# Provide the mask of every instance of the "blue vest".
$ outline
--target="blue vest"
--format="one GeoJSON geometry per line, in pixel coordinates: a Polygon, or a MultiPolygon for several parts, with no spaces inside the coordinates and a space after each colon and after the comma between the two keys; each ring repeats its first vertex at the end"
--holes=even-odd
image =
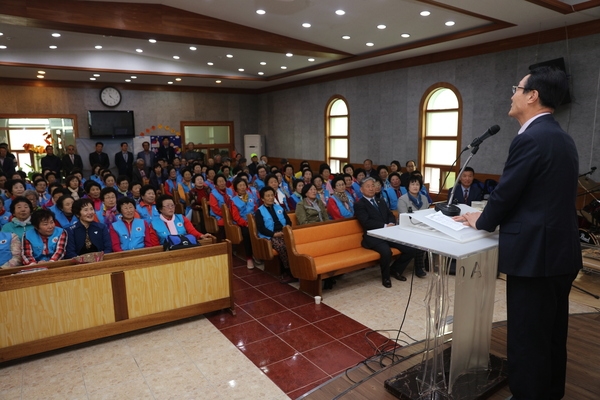
{"type": "Polygon", "coordinates": [[[112,227],[117,233],[119,237],[121,249],[124,251],[129,250],[144,248],[145,226],[144,220],[138,218],[134,218],[131,225],[131,231],[130,233],[126,225],[122,220],[118,220],[113,223],[112,227]]]}
{"type": "MultiPolygon", "coordinates": [[[[264,205],[258,209],[262,215],[265,227],[272,232],[274,228],[274,221],[271,215],[264,205]]],[[[281,224],[285,226],[287,223],[284,216],[284,211],[282,207],[277,204],[274,204],[273,207],[276,213],[281,224]]],[[[258,236],[262,238],[271,239],[270,237],[263,235],[258,231],[258,236]]]]}
{"type": "Polygon", "coordinates": [[[254,187],[253,186],[249,186],[248,189],[249,194],[251,195],[254,200],[255,204],[258,204],[260,198],[258,190],[254,187]]]}
{"type": "Polygon", "coordinates": [[[0,266],[5,264],[7,262],[12,258],[11,246],[12,236],[12,232],[0,232],[0,266]]]}
{"type": "MultiPolygon", "coordinates": [[[[160,219],[160,217],[156,217],[152,219],[152,226],[155,230],[158,236],[161,245],[165,243],[166,238],[171,234],[165,222],[160,219]]],[[[182,214],[175,214],[173,217],[175,221],[176,230],[179,235],[183,235],[187,234],[184,224],[184,220],[182,214]]]]}
{"type": "MultiPolygon", "coordinates": [[[[212,190],[210,195],[215,197],[217,200],[219,209],[225,202],[225,200],[223,196],[218,190],[214,190],[213,192],[212,190]]],[[[213,212],[212,207],[210,207],[210,215],[216,218],[217,220],[218,221],[222,219],[222,215],[218,215],[213,212]]]]}
{"type": "Polygon", "coordinates": [[[150,223],[152,222],[152,220],[160,215],[156,208],[156,207],[153,203],[152,208],[152,214],[149,213],[146,207],[143,207],[138,204],[136,207],[136,209],[138,212],[141,218],[150,223]]]}
{"type": "Polygon", "coordinates": [[[57,208],[56,211],[55,216],[55,220],[59,223],[62,228],[66,228],[78,222],[78,218],[74,215],[72,217],[70,222],[65,215],[61,210],[57,208]]]}
{"type": "Polygon", "coordinates": [[[357,200],[358,200],[363,197],[362,193],[360,190],[360,184],[357,182],[353,182],[352,185],[352,187],[354,191],[354,195],[351,195],[351,197],[353,197],[357,200]]]}
{"type": "Polygon", "coordinates": [[[317,197],[321,199],[325,205],[326,203],[327,205],[328,200],[330,196],[330,194],[328,190],[327,189],[323,189],[323,194],[317,193],[317,197]]]}
{"type": "Polygon", "coordinates": [[[10,221],[10,219],[12,215],[10,212],[6,211],[0,217],[0,228],[10,221]]]}
{"type": "Polygon", "coordinates": [[[177,182],[174,183],[173,180],[169,179],[166,182],[166,187],[167,185],[172,195],[176,190],[177,192],[177,182]]]}
{"type": "Polygon", "coordinates": [[[353,203],[350,199],[353,197],[348,193],[347,196],[349,200],[350,208],[350,210],[347,209],[342,201],[336,196],[335,195],[330,197],[335,200],[335,202],[342,217],[347,218],[353,217],[354,213],[353,208],[353,203]]]}
{"type": "Polygon", "coordinates": [[[249,201],[245,202],[238,196],[233,197],[233,203],[235,207],[239,210],[240,215],[243,219],[247,221],[247,214],[254,214],[255,204],[254,199],[248,194],[248,200],[249,201]]]}
{"type": "Polygon", "coordinates": [[[290,196],[293,201],[294,201],[295,205],[302,201],[302,197],[296,192],[295,192],[290,196]]]}
{"type": "Polygon", "coordinates": [[[48,238],[48,254],[46,255],[43,254],[44,244],[40,235],[35,229],[30,230],[26,232],[24,236],[30,243],[32,247],[32,252],[33,256],[37,262],[44,261],[48,261],[52,257],[56,250],[59,238],[63,231],[62,228],[55,227],[53,232],[48,238]]]}
{"type": "Polygon", "coordinates": [[[264,181],[256,177],[255,182],[254,180],[254,184],[256,188],[256,189],[260,191],[265,185],[264,181]]]}

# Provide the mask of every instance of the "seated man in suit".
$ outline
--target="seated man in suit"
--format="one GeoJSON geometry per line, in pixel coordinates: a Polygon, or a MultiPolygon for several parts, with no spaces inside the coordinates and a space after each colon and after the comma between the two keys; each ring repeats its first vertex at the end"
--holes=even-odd
{"type": "MultiPolygon", "coordinates": [[[[471,201],[479,201],[483,200],[483,193],[481,188],[477,184],[473,185],[474,177],[474,170],[470,167],[466,167],[462,174],[460,178],[460,185],[454,197],[455,202],[471,206],[471,201]]],[[[450,190],[448,196],[450,197],[452,193],[452,190],[450,190]]]]}
{"type": "MultiPolygon", "coordinates": [[[[380,254],[380,265],[382,277],[382,283],[384,287],[391,288],[390,274],[396,279],[402,281],[406,281],[406,279],[402,274],[409,263],[417,254],[420,250],[396,243],[390,242],[367,235],[367,231],[395,225],[395,218],[383,199],[375,199],[376,186],[375,188],[375,178],[367,177],[361,182],[361,191],[363,195],[354,205],[355,216],[365,231],[363,235],[362,246],[375,251],[380,254]],[[401,251],[402,254],[392,263],[392,253],[391,248],[395,248],[401,251]]],[[[422,266],[415,266],[415,269],[422,270],[422,266]]]]}

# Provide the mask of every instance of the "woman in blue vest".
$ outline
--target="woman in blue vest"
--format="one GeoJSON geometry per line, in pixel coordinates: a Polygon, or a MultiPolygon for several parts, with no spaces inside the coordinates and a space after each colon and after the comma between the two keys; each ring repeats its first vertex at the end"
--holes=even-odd
{"type": "Polygon", "coordinates": [[[118,212],[116,207],[117,199],[117,190],[112,187],[106,187],[101,190],[100,197],[102,201],[102,206],[100,210],[96,212],[96,220],[108,226],[117,220],[117,216],[118,212]]]}
{"type": "Polygon", "coordinates": [[[227,180],[225,176],[220,174],[215,177],[215,183],[214,190],[212,190],[209,197],[210,215],[216,218],[219,231],[219,240],[223,240],[225,236],[224,227],[224,221],[222,217],[221,205],[226,204],[229,208],[230,204],[230,197],[227,193],[227,180]]]}
{"type": "Polygon", "coordinates": [[[15,233],[20,240],[21,240],[26,231],[34,229],[31,223],[31,215],[33,210],[33,206],[29,200],[21,195],[13,199],[10,205],[10,211],[13,217],[11,221],[5,224],[2,228],[2,232],[10,232],[15,233]]]}
{"type": "Polygon", "coordinates": [[[0,228],[9,222],[10,222],[12,215],[9,211],[5,209],[4,204],[4,199],[0,198],[0,228]]]}
{"type": "Polygon", "coordinates": [[[288,198],[288,202],[290,210],[295,210],[297,204],[302,201],[302,190],[305,184],[303,180],[297,180],[293,181],[293,186],[294,190],[290,197],[288,198]]]}
{"type": "Polygon", "coordinates": [[[152,227],[155,231],[161,245],[163,244],[169,235],[181,235],[192,234],[196,239],[213,238],[213,236],[209,234],[203,234],[197,231],[189,219],[180,214],[175,214],[175,204],[172,196],[166,195],[160,195],[156,201],[156,207],[159,212],[159,216],[153,218],[151,223],[152,227]]]}
{"type": "Polygon", "coordinates": [[[334,191],[330,197],[327,204],[327,211],[330,217],[335,220],[349,218],[354,215],[354,201],[353,199],[346,190],[346,183],[342,174],[339,174],[333,179],[332,184],[334,191]]]}
{"type": "Polygon", "coordinates": [[[269,186],[265,186],[260,192],[262,204],[255,213],[256,224],[259,237],[270,240],[273,248],[277,251],[283,268],[282,275],[280,281],[282,283],[288,283],[296,280],[291,274],[289,267],[289,263],[282,230],[285,225],[291,226],[291,221],[281,206],[275,203],[275,190],[269,186]]]}
{"type": "Polygon", "coordinates": [[[148,184],[141,187],[140,192],[140,201],[136,208],[141,218],[150,223],[152,219],[159,216],[159,213],[155,206],[156,194],[155,190],[153,186],[148,184]]]}
{"type": "Polygon", "coordinates": [[[75,200],[69,196],[63,195],[56,201],[55,222],[56,226],[66,228],[76,223],[79,219],[73,214],[72,207],[75,200]]]}
{"type": "Polygon", "coordinates": [[[407,193],[406,187],[401,186],[401,181],[400,174],[397,172],[390,173],[388,178],[391,186],[382,190],[381,194],[388,204],[391,211],[397,210],[398,199],[403,195],[407,193]]]}
{"type": "Polygon", "coordinates": [[[66,254],[67,234],[65,230],[55,226],[54,219],[54,215],[51,211],[44,209],[36,210],[32,215],[31,220],[34,229],[26,232],[23,238],[22,247],[22,259],[23,265],[30,265],[42,262],[52,262],[61,260],[66,254]]]}
{"type": "Polygon", "coordinates": [[[15,233],[8,232],[0,232],[0,268],[8,268],[17,267],[22,265],[21,246],[21,242],[15,233]]]}
{"type": "Polygon", "coordinates": [[[247,218],[249,214],[254,214],[258,206],[253,197],[247,191],[248,187],[246,181],[240,177],[237,177],[233,182],[233,186],[236,192],[236,196],[232,197],[230,207],[232,218],[236,224],[241,228],[244,248],[247,260],[247,269],[254,269],[253,255],[248,226],[247,218]]]}
{"type": "Polygon", "coordinates": [[[140,218],[135,218],[136,210],[136,204],[134,200],[128,197],[123,197],[117,201],[117,209],[121,217],[109,227],[109,231],[111,239],[113,252],[118,252],[148,247],[158,246],[160,243],[155,231],[148,222],[140,218]]]}
{"type": "Polygon", "coordinates": [[[71,258],[88,253],[97,252],[112,253],[112,245],[108,228],[103,224],[95,221],[96,214],[92,200],[87,198],[76,200],[72,206],[73,212],[79,221],[66,229],[68,236],[66,258],[71,258]]]}

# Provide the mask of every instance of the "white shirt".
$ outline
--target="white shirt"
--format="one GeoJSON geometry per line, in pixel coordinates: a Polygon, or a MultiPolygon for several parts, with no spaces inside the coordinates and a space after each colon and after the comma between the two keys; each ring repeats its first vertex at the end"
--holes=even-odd
{"type": "Polygon", "coordinates": [[[524,132],[533,121],[542,116],[551,114],[549,112],[545,112],[545,113],[538,114],[531,118],[523,124],[518,132],[518,136],[519,135],[524,132]]]}

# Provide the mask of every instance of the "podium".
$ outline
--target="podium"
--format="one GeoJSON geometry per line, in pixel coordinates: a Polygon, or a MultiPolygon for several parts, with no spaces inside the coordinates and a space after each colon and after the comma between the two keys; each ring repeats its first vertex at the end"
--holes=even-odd
{"type": "MultiPolygon", "coordinates": [[[[386,381],[386,389],[400,399],[453,399],[457,400],[484,398],[504,384],[507,374],[504,360],[489,354],[497,273],[498,245],[498,234],[468,228],[456,231],[438,222],[435,210],[429,209],[401,215],[397,226],[368,231],[368,235],[427,251],[429,256],[428,290],[425,302],[427,317],[425,352],[421,363],[397,376],[386,381]],[[456,259],[455,290],[451,348],[444,350],[449,304],[448,281],[449,270],[452,259],[456,259]]],[[[460,205],[461,213],[477,211],[466,205],[460,205]]]]}

